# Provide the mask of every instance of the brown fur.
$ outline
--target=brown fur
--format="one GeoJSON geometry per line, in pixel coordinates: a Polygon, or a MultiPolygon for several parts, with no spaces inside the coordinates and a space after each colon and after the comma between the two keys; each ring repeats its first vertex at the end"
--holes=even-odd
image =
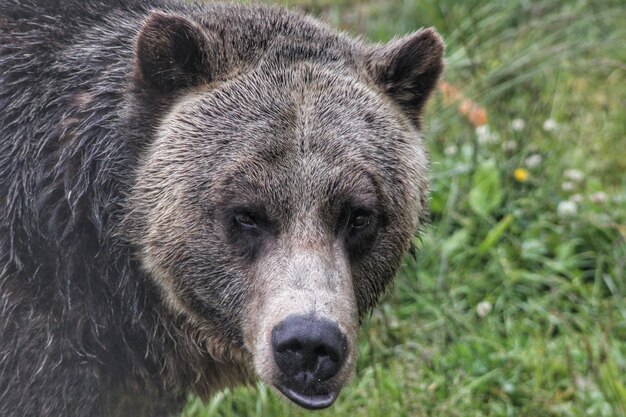
{"type": "Polygon", "coordinates": [[[274,386],[283,378],[272,351],[272,329],[293,314],[333,322],[347,341],[346,361],[335,375],[319,384],[320,391],[338,393],[355,371],[358,324],[389,286],[427,213],[428,161],[420,133],[420,115],[442,69],[443,41],[429,28],[380,46],[349,38],[310,18],[278,8],[216,4],[187,6],[161,1],[55,2],[41,0],[9,1],[0,4],[0,86],[0,197],[0,333],[0,415],[65,416],[131,415],[138,416],[166,415],[178,411],[190,391],[206,399],[223,387],[260,380],[274,386]]]}

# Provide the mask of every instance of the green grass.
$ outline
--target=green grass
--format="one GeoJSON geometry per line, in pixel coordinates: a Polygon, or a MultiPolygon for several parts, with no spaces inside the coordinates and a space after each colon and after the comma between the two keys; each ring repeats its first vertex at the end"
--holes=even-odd
{"type": "MultiPolygon", "coordinates": [[[[380,42],[424,26],[436,26],[448,43],[446,80],[487,111],[491,140],[484,141],[459,110],[459,104],[437,93],[427,111],[425,131],[432,156],[432,224],[419,243],[417,259],[409,259],[393,290],[370,316],[361,334],[357,376],[331,409],[316,414],[322,416],[440,416],[626,416],[626,47],[626,3],[622,1],[592,1],[408,0],[392,3],[370,0],[296,2],[291,5],[315,14],[353,34],[363,33],[380,42]],[[576,201],[576,211],[566,215],[558,212],[563,201],[576,201]],[[528,171],[528,180],[520,183],[512,174],[520,167],[528,171]],[[578,182],[565,177],[569,168],[583,173],[578,182]],[[515,131],[511,125],[514,118],[525,121],[524,127],[515,131]]],[[[193,399],[185,412],[185,417],[232,416],[308,416],[261,385],[218,394],[207,406],[193,399]]]]}

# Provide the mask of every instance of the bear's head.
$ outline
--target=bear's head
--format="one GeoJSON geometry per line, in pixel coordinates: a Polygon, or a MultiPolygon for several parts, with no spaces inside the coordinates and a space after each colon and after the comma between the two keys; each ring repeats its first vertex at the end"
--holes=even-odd
{"type": "Polygon", "coordinates": [[[154,121],[154,133],[141,155],[131,199],[134,241],[142,264],[161,291],[168,309],[187,320],[207,340],[206,348],[216,360],[244,362],[255,375],[299,405],[313,410],[331,405],[355,369],[358,324],[391,282],[427,211],[428,161],[419,132],[419,115],[442,70],[443,44],[433,29],[422,30],[384,45],[370,45],[339,35],[315,21],[292,14],[259,8],[249,18],[251,29],[217,26],[208,18],[193,18],[153,11],[137,35],[134,84],[142,100],[162,103],[163,112],[154,121]]]}

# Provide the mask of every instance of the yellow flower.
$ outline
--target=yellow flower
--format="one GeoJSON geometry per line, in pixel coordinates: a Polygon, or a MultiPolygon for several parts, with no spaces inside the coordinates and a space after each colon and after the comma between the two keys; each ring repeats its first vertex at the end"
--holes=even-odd
{"type": "Polygon", "coordinates": [[[515,179],[515,180],[521,183],[525,182],[527,181],[529,177],[529,173],[526,169],[522,168],[516,168],[513,174],[515,179]]]}

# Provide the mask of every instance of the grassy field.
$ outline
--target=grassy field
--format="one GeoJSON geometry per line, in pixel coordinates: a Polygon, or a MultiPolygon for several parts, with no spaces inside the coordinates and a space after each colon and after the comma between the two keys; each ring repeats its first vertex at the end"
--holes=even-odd
{"type": "MultiPolygon", "coordinates": [[[[408,259],[395,287],[368,319],[362,333],[357,376],[332,408],[316,415],[384,417],[407,416],[467,417],[472,416],[626,416],[626,24],[626,1],[470,0],[324,1],[291,3],[353,34],[365,33],[371,40],[384,41],[424,26],[435,26],[448,42],[445,79],[427,111],[425,130],[432,157],[432,224],[419,242],[417,259],[408,259]]],[[[185,417],[232,416],[303,416],[310,415],[281,400],[266,387],[260,386],[221,393],[205,406],[191,399],[185,417]]]]}

